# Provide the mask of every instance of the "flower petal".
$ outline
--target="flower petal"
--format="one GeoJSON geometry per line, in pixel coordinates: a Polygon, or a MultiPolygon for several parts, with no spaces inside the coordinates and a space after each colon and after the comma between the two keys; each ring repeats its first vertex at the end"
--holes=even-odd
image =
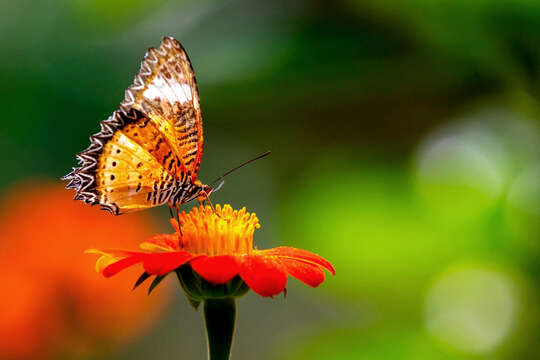
{"type": "Polygon", "coordinates": [[[195,256],[185,251],[179,252],[168,252],[156,253],[144,254],[143,259],[143,265],[146,272],[150,274],[160,276],[164,275],[191,260],[195,256]]]}
{"type": "Polygon", "coordinates": [[[306,250],[289,247],[278,247],[272,249],[262,250],[258,250],[259,253],[267,255],[274,255],[278,256],[282,258],[288,258],[305,260],[323,267],[335,276],[335,270],[331,263],[322,257],[318,255],[306,250]]]}
{"type": "Polygon", "coordinates": [[[101,273],[103,272],[104,268],[105,268],[113,263],[114,263],[121,259],[124,256],[114,256],[113,254],[96,249],[88,249],[83,253],[88,254],[96,254],[100,255],[100,256],[96,262],[95,267],[96,272],[101,273]]]}
{"type": "Polygon", "coordinates": [[[140,244],[140,248],[144,250],[151,251],[175,251],[179,250],[178,241],[178,237],[174,234],[161,234],[159,235],[155,235],[149,238],[140,244]]]}
{"type": "Polygon", "coordinates": [[[97,254],[107,256],[111,256],[116,258],[119,259],[130,256],[135,255],[141,254],[141,252],[135,251],[131,251],[116,249],[106,249],[102,250],[98,249],[88,249],[83,252],[86,254],[97,254]]]}
{"type": "Polygon", "coordinates": [[[231,280],[238,274],[240,267],[236,258],[236,257],[228,255],[210,256],[202,256],[190,262],[190,264],[195,272],[196,272],[207,281],[214,284],[223,284],[231,280]]]}
{"type": "Polygon", "coordinates": [[[106,277],[110,277],[125,269],[126,268],[138,263],[142,261],[141,254],[139,255],[132,255],[113,263],[109,265],[103,269],[102,274],[106,277]]]}
{"type": "Polygon", "coordinates": [[[325,275],[322,267],[317,264],[310,262],[302,260],[287,258],[280,258],[280,260],[288,274],[294,277],[308,285],[312,287],[316,287],[325,280],[325,275]]]}
{"type": "Polygon", "coordinates": [[[118,261],[119,259],[111,255],[107,254],[102,254],[98,259],[95,264],[95,268],[96,272],[101,273],[103,273],[103,270],[110,265],[118,261]]]}
{"type": "Polygon", "coordinates": [[[287,280],[287,274],[282,264],[277,258],[269,256],[257,255],[246,255],[241,257],[240,276],[253,291],[262,296],[266,297],[276,295],[282,292],[285,288],[287,280]]]}

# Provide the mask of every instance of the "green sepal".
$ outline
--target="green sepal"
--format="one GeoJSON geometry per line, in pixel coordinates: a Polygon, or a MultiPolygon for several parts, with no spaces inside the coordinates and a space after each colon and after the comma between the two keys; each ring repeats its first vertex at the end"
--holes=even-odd
{"type": "Polygon", "coordinates": [[[176,273],[182,288],[189,299],[198,300],[203,300],[202,282],[202,278],[192,270],[191,266],[187,265],[183,265],[175,270],[176,273]]]}
{"type": "Polygon", "coordinates": [[[146,280],[151,276],[151,275],[145,272],[143,272],[137,280],[132,289],[133,290],[134,290],[139,286],[146,280]]]}
{"type": "Polygon", "coordinates": [[[187,299],[189,303],[194,309],[194,310],[198,310],[199,307],[201,303],[201,300],[198,300],[190,297],[186,295],[187,299]]]}
{"type": "Polygon", "coordinates": [[[241,297],[249,291],[249,287],[245,283],[239,276],[235,276],[232,280],[224,284],[215,285],[205,280],[193,270],[189,264],[186,264],[175,270],[181,286],[185,293],[188,300],[193,307],[197,309],[202,301],[209,299],[220,299],[241,297]]]}
{"type": "Polygon", "coordinates": [[[148,295],[150,295],[156,286],[160,284],[161,281],[165,278],[167,274],[166,274],[162,276],[156,276],[150,286],[148,290],[148,295]]]}

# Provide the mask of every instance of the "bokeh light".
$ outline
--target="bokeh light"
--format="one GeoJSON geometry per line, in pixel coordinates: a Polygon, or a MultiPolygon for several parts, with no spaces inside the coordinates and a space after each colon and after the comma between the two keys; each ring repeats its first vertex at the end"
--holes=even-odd
{"type": "Polygon", "coordinates": [[[447,270],[440,275],[428,291],[425,308],[426,328],[432,335],[444,342],[451,345],[460,350],[473,353],[487,353],[501,344],[515,327],[520,307],[520,298],[518,286],[509,275],[497,269],[479,265],[457,266],[447,270]]]}
{"type": "Polygon", "coordinates": [[[508,175],[509,156],[499,136],[485,123],[473,116],[472,119],[462,120],[442,128],[428,136],[419,147],[416,162],[417,179],[419,191],[430,207],[443,218],[449,219],[453,221],[475,219],[492,206],[503,194],[508,175]]]}
{"type": "Polygon", "coordinates": [[[539,246],[540,220],[540,164],[537,163],[525,168],[515,179],[512,183],[507,196],[507,219],[511,229],[516,236],[525,244],[528,249],[532,248],[537,250],[539,246]]]}

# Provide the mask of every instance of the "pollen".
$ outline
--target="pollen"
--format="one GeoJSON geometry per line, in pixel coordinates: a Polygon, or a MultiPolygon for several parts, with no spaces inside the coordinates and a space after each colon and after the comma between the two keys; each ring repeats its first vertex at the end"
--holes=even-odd
{"type": "MultiPolygon", "coordinates": [[[[184,250],[196,254],[204,254],[209,256],[220,255],[233,255],[248,254],[252,252],[253,248],[253,236],[255,229],[261,228],[256,214],[247,212],[245,207],[239,210],[233,210],[231,206],[227,204],[222,207],[216,204],[215,211],[210,206],[194,208],[188,213],[182,212],[179,216],[180,225],[179,238],[179,247],[184,250]]],[[[173,225],[177,229],[176,221],[173,221],[173,225]]]]}

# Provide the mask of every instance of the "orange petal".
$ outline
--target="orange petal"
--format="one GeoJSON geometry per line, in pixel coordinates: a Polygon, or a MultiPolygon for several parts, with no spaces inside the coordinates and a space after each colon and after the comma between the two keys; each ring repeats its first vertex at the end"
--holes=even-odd
{"type": "Polygon", "coordinates": [[[139,255],[134,255],[127,257],[109,265],[103,269],[103,272],[102,272],[105,277],[109,277],[113,276],[126,268],[136,264],[142,261],[141,254],[139,255]]]}
{"type": "Polygon", "coordinates": [[[283,265],[288,274],[294,277],[308,285],[312,287],[316,287],[325,280],[325,275],[323,269],[318,265],[307,261],[295,259],[287,258],[280,258],[280,261],[283,265]]]}
{"type": "Polygon", "coordinates": [[[335,276],[335,270],[331,263],[322,257],[318,255],[306,250],[289,247],[278,247],[271,249],[263,250],[259,250],[256,252],[266,255],[273,255],[278,256],[282,258],[288,258],[304,260],[321,266],[327,270],[335,276]]]}
{"type": "Polygon", "coordinates": [[[241,277],[252,290],[261,296],[266,297],[276,295],[282,292],[285,288],[287,280],[287,274],[283,266],[279,260],[271,256],[251,255],[246,255],[241,258],[240,272],[239,273],[241,277]]]}
{"type": "Polygon", "coordinates": [[[134,255],[143,254],[140,252],[115,249],[106,249],[102,250],[98,249],[89,249],[84,251],[85,254],[97,254],[110,256],[118,258],[121,258],[130,256],[134,255]]]}
{"type": "Polygon", "coordinates": [[[140,244],[140,248],[147,251],[175,251],[179,250],[178,243],[178,237],[173,234],[162,234],[158,235],[155,235],[149,238],[144,242],[140,244]]]}
{"type": "Polygon", "coordinates": [[[210,256],[202,256],[190,262],[190,264],[195,272],[197,272],[202,278],[211,283],[216,284],[223,284],[231,280],[238,274],[240,267],[235,256],[226,255],[210,256]]]}
{"type": "Polygon", "coordinates": [[[102,273],[104,269],[115,262],[117,262],[119,259],[115,257],[108,254],[103,254],[105,255],[100,256],[96,262],[95,267],[96,272],[101,273],[102,273]]]}
{"type": "Polygon", "coordinates": [[[100,256],[96,262],[95,267],[96,272],[101,273],[106,267],[119,260],[121,258],[120,257],[112,255],[112,254],[99,250],[95,249],[89,249],[84,252],[86,254],[96,254],[100,255],[100,256]]]}
{"type": "Polygon", "coordinates": [[[153,275],[162,276],[179,267],[195,257],[194,255],[184,251],[178,252],[168,252],[145,254],[142,259],[144,268],[146,272],[153,275]]]}

